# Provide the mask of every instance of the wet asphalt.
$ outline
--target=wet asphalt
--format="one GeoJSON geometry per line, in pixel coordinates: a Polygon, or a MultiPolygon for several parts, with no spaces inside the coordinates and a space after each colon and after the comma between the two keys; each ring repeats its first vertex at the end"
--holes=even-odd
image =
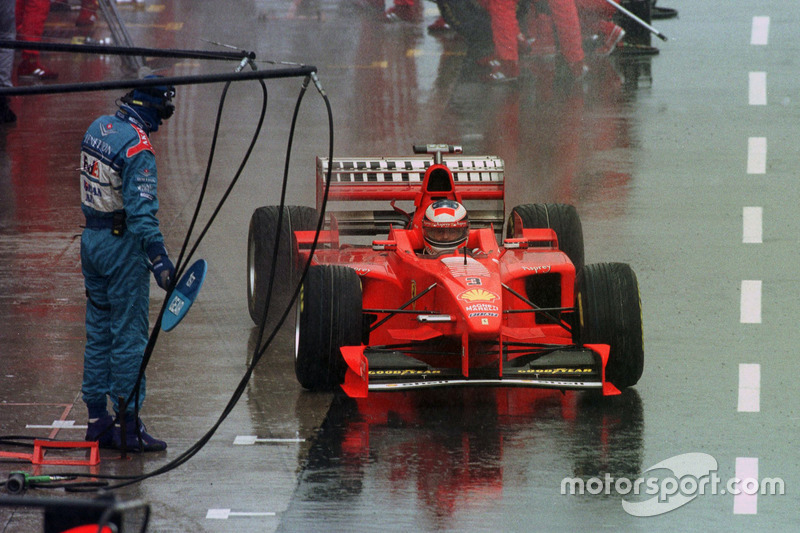
{"type": "MultiPolygon", "coordinates": [[[[670,40],[652,40],[658,55],[597,60],[581,85],[563,84],[550,60],[529,61],[521,84],[497,86],[479,82],[463,39],[432,36],[424,29],[436,16],[435,4],[425,3],[424,22],[385,24],[369,5],[337,0],[285,3],[235,0],[227,3],[175,1],[118,7],[136,46],[219,50],[218,42],[256,52],[260,69],[275,68],[264,60],[314,64],[332,106],[336,155],[407,155],[415,142],[461,143],[466,153],[501,156],[506,162],[506,208],[533,202],[573,203],[582,217],[587,262],[629,262],[638,276],[644,319],[645,369],[640,383],[617,398],[602,399],[583,393],[490,388],[379,394],[361,401],[303,391],[293,375],[294,326],[291,317],[265,351],[237,402],[201,449],[178,468],[112,491],[120,501],[142,502],[152,509],[149,531],[505,531],[622,530],[783,531],[796,528],[798,486],[796,360],[798,194],[796,125],[800,110],[795,49],[800,9],[785,2],[658,0],[681,13],[677,19],[652,21],[670,40]],[[732,495],[735,477],[757,480],[760,489],[780,479],[784,494],[732,495]],[[584,494],[570,494],[564,479],[582,480],[584,494]],[[645,494],[648,480],[659,490],[645,494]]],[[[19,123],[0,127],[0,435],[81,441],[87,417],[80,396],[85,305],[79,257],[78,151],[83,132],[95,116],[112,110],[120,91],[12,97],[19,123]]],[[[221,418],[257,349],[259,334],[248,314],[246,299],[246,232],[254,208],[278,203],[290,125],[301,79],[269,80],[266,121],[249,162],[194,255],[209,261],[209,275],[194,307],[175,331],[160,334],[148,371],[147,399],[141,415],[151,432],[169,443],[167,452],[125,457],[104,449],[99,466],[39,466],[0,457],[0,481],[15,471],[121,476],[148,475],[184,456],[221,418]]],[[[152,138],[159,162],[161,223],[170,250],[180,250],[202,189],[222,84],[180,87],[175,116],[152,138]]],[[[238,169],[256,125],[262,94],[256,82],[234,84],[227,93],[199,225],[207,221],[238,169]]],[[[319,94],[311,89],[303,100],[293,141],[287,203],[314,205],[314,158],[329,147],[327,110],[319,94]]],[[[47,52],[42,60],[60,73],[59,83],[122,79],[118,57],[47,52]]],[[[39,509],[0,505],[0,532],[40,531],[43,520],[39,509]]],[[[233,71],[236,63],[159,59],[150,64],[168,76],[233,71]]],[[[45,32],[55,42],[75,42],[74,12],[53,12],[45,32]]],[[[84,501],[96,495],[53,488],[31,488],[20,496],[84,501]]],[[[152,283],[151,318],[156,318],[164,294],[152,283]]],[[[88,37],[102,41],[110,32],[102,20],[88,37]]],[[[30,448],[2,443],[0,452],[30,453],[30,448]]]]}

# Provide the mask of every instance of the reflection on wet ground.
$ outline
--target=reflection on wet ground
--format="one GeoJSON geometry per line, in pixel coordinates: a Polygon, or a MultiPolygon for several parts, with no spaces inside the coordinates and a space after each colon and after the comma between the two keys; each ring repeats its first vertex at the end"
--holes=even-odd
{"type": "Polygon", "coordinates": [[[479,530],[487,525],[515,524],[516,506],[535,505],[562,509],[565,497],[559,495],[562,477],[589,477],[605,471],[614,477],[635,477],[642,467],[644,419],[642,402],[635,390],[627,390],[621,397],[605,399],[587,394],[514,389],[459,389],[455,390],[373,395],[367,401],[335,398],[306,459],[290,505],[281,522],[281,531],[304,531],[323,521],[335,530],[371,531],[379,524],[390,530],[442,531],[457,530],[479,530]],[[374,521],[365,522],[363,518],[374,514],[374,521]]]}

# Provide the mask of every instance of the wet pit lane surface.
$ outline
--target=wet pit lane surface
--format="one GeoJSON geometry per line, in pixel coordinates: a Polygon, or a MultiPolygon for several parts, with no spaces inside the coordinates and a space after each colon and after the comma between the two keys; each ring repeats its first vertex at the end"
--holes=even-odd
{"type": "MultiPolygon", "coordinates": [[[[414,142],[460,143],[467,154],[501,156],[506,163],[506,209],[532,201],[573,203],[582,217],[587,262],[629,262],[639,277],[645,332],[645,372],[639,383],[619,397],[602,399],[586,393],[484,388],[377,394],[360,401],[303,391],[294,378],[292,317],[266,350],[238,403],[201,451],[178,469],[114,491],[122,500],[147,502],[153,511],[149,531],[547,531],[584,528],[595,530],[786,530],[796,523],[798,468],[791,451],[797,440],[796,332],[796,243],[800,225],[796,212],[796,62],[792,54],[800,13],[780,2],[729,1],[726,8],[673,0],[681,18],[652,22],[670,38],[655,56],[597,61],[582,85],[565,86],[548,60],[531,61],[525,81],[512,87],[480,83],[461,39],[432,37],[424,29],[436,16],[429,3],[422,24],[384,24],[377,10],[349,2],[148,2],[145,9],[119,8],[136,46],[210,49],[212,40],[256,51],[259,58],[315,64],[335,115],[335,155],[408,155],[414,142]],[[732,495],[728,480],[735,477],[783,481],[785,495],[732,495]],[[581,480],[584,494],[563,494],[581,480]],[[645,495],[650,479],[659,492],[645,495]]],[[[85,301],[79,263],[78,149],[91,118],[112,110],[116,91],[12,98],[20,122],[0,130],[0,434],[81,440],[87,418],[80,396],[85,301]]],[[[128,457],[104,450],[96,467],[33,467],[26,461],[0,460],[0,480],[13,471],[131,476],[150,473],[176,459],[214,426],[245,372],[259,339],[246,304],[247,229],[253,209],[278,202],[290,122],[301,79],[270,81],[266,124],[248,166],[195,255],[209,261],[209,274],[197,303],[175,331],[161,334],[148,371],[148,397],[141,416],[153,434],[169,443],[166,453],[128,457]]],[[[162,229],[173,255],[180,248],[202,186],[222,85],[179,86],[176,115],[152,136],[159,163],[162,229]]],[[[233,177],[255,128],[261,90],[251,82],[230,87],[201,221],[205,221],[233,177]]],[[[327,109],[315,91],[307,93],[298,117],[287,203],[314,205],[314,158],[328,150],[327,109]]],[[[44,60],[66,82],[121,78],[119,58],[46,54],[44,60]]],[[[39,531],[42,515],[25,507],[0,507],[0,532],[39,531]]],[[[233,64],[157,59],[167,76],[233,71],[233,64]]],[[[52,13],[45,32],[61,43],[73,39],[75,13],[52,13]]],[[[93,495],[34,488],[23,496],[83,499],[93,495]]],[[[152,283],[151,317],[155,319],[164,294],[152,283]]],[[[90,36],[100,40],[109,34],[102,21],[90,36]]],[[[1,451],[29,451],[26,447],[2,446],[1,451]]]]}
{"type": "MultiPolygon", "coordinates": [[[[545,515],[548,528],[576,527],[575,503],[559,493],[562,478],[601,472],[632,478],[640,471],[643,451],[643,411],[639,395],[633,390],[602,404],[581,394],[515,389],[480,389],[374,395],[369,401],[335,400],[311,449],[279,531],[309,531],[321,522],[333,530],[370,531],[384,527],[391,530],[436,531],[492,530],[507,531],[528,530],[545,515]]],[[[595,501],[577,504],[593,506],[587,517],[607,506],[604,495],[595,501]]]]}

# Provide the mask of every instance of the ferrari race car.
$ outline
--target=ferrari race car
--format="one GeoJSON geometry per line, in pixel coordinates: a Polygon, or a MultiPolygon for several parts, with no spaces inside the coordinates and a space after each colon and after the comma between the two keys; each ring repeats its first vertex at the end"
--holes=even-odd
{"type": "Polygon", "coordinates": [[[414,146],[414,157],[316,159],[317,208],[294,206],[257,208],[251,218],[248,241],[248,303],[251,316],[258,325],[269,304],[287,303],[311,258],[296,308],[295,374],[305,389],[330,391],[340,387],[351,397],[366,397],[369,391],[393,391],[431,387],[493,385],[597,390],[609,396],[637,383],[644,369],[641,309],[637,279],[630,266],[623,263],[584,264],[583,228],[574,206],[562,204],[531,204],[514,207],[505,223],[503,160],[492,156],[462,157],[460,147],[444,145],[414,146]],[[437,215],[443,222],[438,229],[451,235],[450,247],[433,246],[427,232],[437,215]],[[316,230],[329,167],[332,173],[324,226],[317,237],[316,230]],[[267,299],[274,264],[272,296],[267,299]]]}

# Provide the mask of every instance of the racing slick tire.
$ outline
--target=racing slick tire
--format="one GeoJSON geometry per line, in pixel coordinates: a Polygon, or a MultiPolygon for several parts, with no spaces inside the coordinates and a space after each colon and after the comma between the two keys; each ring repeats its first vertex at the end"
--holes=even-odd
{"type": "Polygon", "coordinates": [[[575,295],[578,318],[576,327],[573,328],[573,339],[577,345],[590,344],[610,344],[610,353],[605,372],[605,378],[620,390],[636,384],[642,375],[644,362],[641,305],[636,275],[629,265],[622,263],[600,263],[586,265],[577,277],[575,295]]]}
{"type": "Polygon", "coordinates": [[[361,345],[363,323],[362,314],[362,290],[360,280],[355,270],[340,265],[315,265],[310,267],[301,289],[299,304],[297,310],[295,349],[295,371],[298,381],[304,388],[314,391],[331,391],[344,381],[346,365],[339,347],[361,345]]]}
{"type": "Polygon", "coordinates": [[[508,220],[506,231],[506,237],[510,238],[521,235],[521,230],[517,233],[515,226],[515,214],[519,216],[524,229],[539,229],[550,228],[555,231],[558,239],[559,248],[569,257],[576,269],[576,273],[580,272],[584,264],[584,241],[580,218],[574,206],[568,204],[546,203],[544,204],[524,204],[513,208],[508,220]]]}
{"type": "Polygon", "coordinates": [[[247,270],[247,294],[249,314],[256,325],[260,324],[266,306],[269,287],[273,254],[276,248],[278,253],[275,268],[271,305],[285,307],[299,280],[299,266],[295,251],[294,231],[312,230],[316,228],[318,217],[316,209],[304,206],[285,206],[280,235],[276,235],[280,210],[279,206],[265,206],[256,209],[251,218],[248,235],[247,270]]]}

